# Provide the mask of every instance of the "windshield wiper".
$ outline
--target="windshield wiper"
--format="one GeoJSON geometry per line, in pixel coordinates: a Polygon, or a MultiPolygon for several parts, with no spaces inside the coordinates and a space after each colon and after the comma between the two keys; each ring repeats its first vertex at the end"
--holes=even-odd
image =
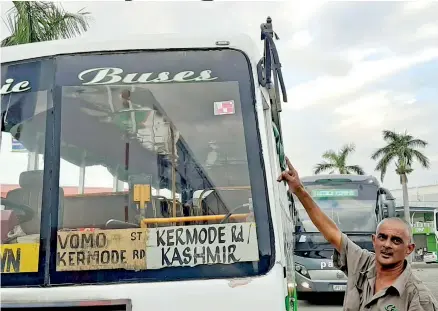
{"type": "MultiPolygon", "coordinates": [[[[264,55],[257,64],[258,80],[259,84],[267,89],[270,99],[272,120],[280,134],[281,132],[281,125],[279,113],[282,111],[278,84],[280,84],[283,100],[285,102],[287,102],[287,95],[281,68],[278,52],[275,44],[274,37],[277,41],[279,39],[278,35],[273,31],[272,21],[271,17],[267,17],[266,23],[262,23],[260,27],[261,31],[261,40],[264,41],[264,55]],[[272,77],[274,82],[272,84],[272,77]]],[[[280,135],[280,141],[282,144],[282,135],[280,135]]]]}
{"type": "Polygon", "coordinates": [[[268,16],[266,23],[261,24],[261,40],[264,41],[264,56],[259,62],[258,67],[264,68],[264,76],[260,76],[263,72],[259,70],[259,82],[261,85],[270,89],[272,88],[271,71],[272,70],[274,74],[274,82],[276,93],[276,99],[280,113],[281,109],[280,102],[278,99],[279,96],[278,91],[278,82],[280,83],[280,87],[282,92],[283,101],[287,103],[287,95],[283,77],[278,52],[275,43],[274,39],[279,40],[278,36],[273,30],[272,23],[272,19],[268,16]]]}

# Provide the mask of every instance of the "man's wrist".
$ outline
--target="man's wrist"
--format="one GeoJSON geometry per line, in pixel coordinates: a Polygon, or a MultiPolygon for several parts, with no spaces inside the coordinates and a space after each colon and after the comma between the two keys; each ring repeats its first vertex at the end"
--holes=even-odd
{"type": "Polygon", "coordinates": [[[303,197],[308,195],[308,194],[303,185],[300,186],[296,189],[295,189],[294,193],[298,198],[303,197]]]}

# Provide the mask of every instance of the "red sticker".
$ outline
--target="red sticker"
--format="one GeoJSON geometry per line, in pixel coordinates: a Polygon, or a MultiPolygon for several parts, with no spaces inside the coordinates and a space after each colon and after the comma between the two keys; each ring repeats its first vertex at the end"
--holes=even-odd
{"type": "Polygon", "coordinates": [[[222,115],[235,114],[235,110],[234,101],[232,100],[228,101],[216,102],[214,102],[214,115],[222,115]]]}

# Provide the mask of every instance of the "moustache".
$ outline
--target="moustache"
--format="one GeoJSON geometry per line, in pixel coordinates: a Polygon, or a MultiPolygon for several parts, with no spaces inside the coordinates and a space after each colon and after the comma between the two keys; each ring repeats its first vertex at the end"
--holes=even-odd
{"type": "Polygon", "coordinates": [[[388,248],[381,248],[380,253],[386,255],[393,255],[393,253],[392,249],[388,248]]]}

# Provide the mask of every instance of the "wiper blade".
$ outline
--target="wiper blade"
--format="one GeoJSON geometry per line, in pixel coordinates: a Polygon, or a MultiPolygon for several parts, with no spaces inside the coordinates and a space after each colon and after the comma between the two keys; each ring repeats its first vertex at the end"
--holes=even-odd
{"type": "Polygon", "coordinates": [[[281,64],[278,53],[275,43],[274,39],[279,40],[278,35],[273,31],[272,24],[272,19],[268,16],[266,23],[261,24],[261,40],[263,40],[265,44],[264,55],[264,64],[265,74],[264,81],[258,81],[264,86],[271,88],[271,69],[274,74],[274,82],[277,86],[277,77],[279,82],[282,93],[283,101],[287,103],[287,95],[283,75],[282,76],[281,64]]]}

